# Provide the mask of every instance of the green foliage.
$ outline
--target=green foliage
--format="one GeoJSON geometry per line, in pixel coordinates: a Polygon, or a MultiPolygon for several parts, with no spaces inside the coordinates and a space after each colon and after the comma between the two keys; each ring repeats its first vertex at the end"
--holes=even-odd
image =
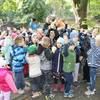
{"type": "Polygon", "coordinates": [[[33,17],[33,16],[37,18],[37,20],[41,21],[43,18],[46,10],[45,7],[46,9],[45,1],[43,0],[24,0],[21,10],[21,13],[23,13],[23,15],[27,16],[23,18],[25,19],[26,18],[27,20],[27,17],[33,17]]]}
{"type": "MultiPolygon", "coordinates": [[[[72,2],[65,2],[68,0],[0,0],[0,19],[7,20],[5,21],[10,21],[18,24],[21,23],[28,23],[33,16],[39,21],[43,21],[45,18],[47,16],[51,14],[56,14],[54,15],[59,16],[65,19],[65,18],[73,16],[73,14],[70,9],[72,8],[71,3],[72,2]]],[[[100,0],[89,0],[88,13],[88,18],[87,23],[90,25],[94,25],[94,22],[92,23],[91,19],[96,19],[100,21],[100,0]]],[[[80,2],[80,0],[75,0],[73,1],[78,1],[79,4],[80,2]]]]}
{"type": "Polygon", "coordinates": [[[52,9],[51,13],[56,15],[57,16],[61,17],[65,19],[66,17],[73,16],[73,14],[70,9],[71,9],[71,4],[67,2],[65,1],[67,0],[46,0],[49,2],[47,2],[49,6],[50,4],[51,9],[52,9]]]}
{"type": "Polygon", "coordinates": [[[0,12],[1,12],[0,16],[1,14],[0,18],[2,18],[4,20],[11,21],[13,19],[16,12],[17,6],[15,0],[2,0],[2,3],[0,3],[0,12]]]}
{"type": "Polygon", "coordinates": [[[88,26],[92,27],[97,25],[100,24],[100,0],[90,0],[89,3],[88,10],[87,23],[88,26]]]}
{"type": "Polygon", "coordinates": [[[89,8],[90,10],[89,11],[90,15],[96,15],[100,14],[100,0],[90,0],[90,4],[89,8]]]}

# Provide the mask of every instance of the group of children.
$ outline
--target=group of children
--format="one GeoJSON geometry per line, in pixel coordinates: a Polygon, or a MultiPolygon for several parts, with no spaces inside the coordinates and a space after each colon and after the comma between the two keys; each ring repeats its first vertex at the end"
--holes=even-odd
{"type": "MultiPolygon", "coordinates": [[[[25,88],[25,84],[24,71],[25,64],[28,64],[29,68],[28,72],[30,80],[32,92],[32,98],[39,96],[43,93],[44,94],[46,99],[54,97],[53,91],[58,91],[58,90],[64,93],[64,97],[66,97],[70,98],[74,97],[73,85],[78,82],[79,62],[83,59],[82,54],[83,50],[87,51],[81,47],[81,43],[79,39],[79,34],[75,30],[69,33],[63,29],[67,26],[60,20],[60,24],[57,18],[57,23],[52,22],[52,24],[48,23],[48,27],[44,28],[44,30],[40,29],[35,30],[37,31],[28,30],[24,29],[25,28],[20,29],[20,33],[18,30],[11,32],[11,30],[8,30],[8,35],[1,35],[1,38],[5,37],[4,41],[3,41],[1,49],[0,66],[0,79],[1,77],[0,84],[0,100],[10,100],[10,95],[12,90],[13,93],[20,93],[20,94],[24,93],[25,88]],[[47,28],[49,32],[44,34],[44,32],[47,32],[47,28]],[[56,25],[57,31],[54,26],[54,25],[56,25]]],[[[86,95],[91,95],[95,93],[95,89],[96,77],[97,70],[100,65],[100,35],[96,35],[98,36],[92,37],[90,39],[90,45],[92,45],[86,53],[87,58],[86,56],[87,63],[89,67],[90,77],[88,91],[85,92],[86,95]],[[92,41],[94,38],[94,42],[92,41]]]]}

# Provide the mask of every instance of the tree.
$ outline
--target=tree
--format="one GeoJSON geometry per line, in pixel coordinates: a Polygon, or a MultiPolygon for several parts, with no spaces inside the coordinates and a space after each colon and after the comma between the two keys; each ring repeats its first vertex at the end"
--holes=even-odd
{"type": "Polygon", "coordinates": [[[99,23],[100,21],[100,0],[91,0],[89,5],[91,5],[89,7],[90,11],[89,9],[89,14],[90,18],[92,18],[93,20],[93,18],[97,20],[99,23]]]}
{"type": "Polygon", "coordinates": [[[11,21],[14,17],[14,15],[16,12],[17,7],[16,2],[15,0],[2,0],[2,2],[0,4],[0,9],[1,15],[0,18],[1,16],[4,20],[11,21]]]}
{"type": "Polygon", "coordinates": [[[1,19],[17,23],[17,22],[20,23],[24,23],[28,22],[29,18],[34,16],[35,17],[40,21],[42,21],[46,18],[45,17],[51,14],[54,14],[59,17],[66,19],[70,17],[71,18],[73,18],[75,16],[76,24],[80,27],[83,22],[87,23],[86,22],[91,24],[92,21],[96,21],[94,20],[91,21],[91,19],[98,19],[98,22],[100,22],[100,0],[0,0],[0,17],[1,19]],[[73,7],[74,11],[74,16],[73,15],[71,8],[73,7]],[[73,5],[71,7],[71,1],[73,5]],[[87,10],[88,8],[88,12],[87,10]]]}
{"type": "Polygon", "coordinates": [[[73,15],[71,11],[70,12],[71,7],[70,3],[65,2],[68,0],[47,0],[47,2],[50,6],[52,10],[51,14],[58,16],[62,18],[65,18],[71,16],[69,15],[73,15]]]}
{"type": "Polygon", "coordinates": [[[33,16],[37,18],[37,20],[41,21],[43,18],[45,14],[46,9],[45,6],[46,8],[45,1],[46,0],[23,0],[23,3],[21,9],[20,9],[22,14],[25,16],[25,15],[29,16],[28,15],[31,17],[33,17],[33,16]]]}
{"type": "Polygon", "coordinates": [[[78,26],[78,27],[82,25],[84,21],[85,24],[86,23],[87,17],[87,8],[89,0],[72,0],[74,11],[75,19],[78,26]]]}

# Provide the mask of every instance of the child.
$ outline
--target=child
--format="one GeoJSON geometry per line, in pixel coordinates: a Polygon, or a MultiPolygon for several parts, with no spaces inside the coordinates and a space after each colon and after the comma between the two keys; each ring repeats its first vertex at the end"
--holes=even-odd
{"type": "Polygon", "coordinates": [[[29,76],[32,80],[32,89],[33,93],[31,94],[33,94],[32,98],[34,98],[38,96],[40,96],[40,91],[39,93],[40,89],[40,83],[41,73],[42,75],[40,68],[40,59],[38,55],[36,54],[37,52],[37,47],[34,43],[34,45],[30,45],[28,48],[28,52],[26,56],[27,63],[29,64],[29,76]]]}
{"type": "Polygon", "coordinates": [[[88,63],[90,70],[90,83],[88,89],[89,90],[84,93],[87,95],[91,95],[95,94],[95,88],[96,82],[96,78],[97,74],[96,76],[97,72],[99,66],[100,68],[100,35],[97,35],[95,39],[95,44],[97,45],[92,48],[91,46],[91,48],[88,52],[88,63]]]}
{"type": "Polygon", "coordinates": [[[26,46],[25,43],[24,39],[22,38],[24,37],[19,36],[15,39],[15,43],[12,47],[11,54],[11,63],[12,71],[14,72],[15,82],[19,93],[22,94],[24,93],[24,90],[23,90],[25,86],[24,79],[24,72],[23,72],[25,61],[26,52],[27,50],[25,46],[26,46]]]}
{"type": "MultiPolygon", "coordinates": [[[[65,85],[64,93],[64,97],[72,98],[74,96],[72,92],[73,78],[73,74],[75,66],[76,59],[76,55],[74,50],[75,48],[75,47],[74,43],[70,43],[68,50],[68,54],[66,57],[64,54],[64,64],[63,69],[64,73],[65,85]]],[[[65,52],[66,52],[66,51],[65,50],[65,52]]]]}
{"type": "Polygon", "coordinates": [[[0,100],[11,100],[10,96],[11,98],[11,92],[15,93],[16,94],[17,93],[17,89],[15,85],[12,72],[7,68],[7,66],[6,59],[5,61],[3,57],[0,57],[0,100]]]}
{"type": "Polygon", "coordinates": [[[5,36],[4,45],[3,47],[2,45],[1,52],[3,53],[8,64],[10,64],[10,52],[13,44],[13,40],[11,36],[9,34],[6,38],[5,36]]]}
{"type": "Polygon", "coordinates": [[[53,97],[55,96],[52,94],[51,86],[52,80],[52,76],[51,69],[52,69],[51,65],[52,53],[50,47],[50,39],[47,37],[43,37],[41,43],[38,48],[38,52],[36,52],[40,55],[41,65],[42,76],[41,81],[43,89],[44,94],[46,99],[53,97]]]}
{"type": "Polygon", "coordinates": [[[39,39],[38,41],[37,33],[35,32],[33,33],[31,39],[32,37],[32,44],[34,44],[38,45],[39,39]]]}
{"type": "Polygon", "coordinates": [[[51,45],[54,45],[56,41],[59,37],[59,34],[56,29],[49,29],[48,32],[47,36],[49,37],[51,41],[51,45]]]}
{"type": "Polygon", "coordinates": [[[78,79],[79,73],[80,62],[80,58],[81,50],[80,49],[78,37],[77,36],[73,38],[73,42],[75,43],[75,47],[76,59],[75,70],[73,74],[74,75],[73,79],[74,77],[73,81],[74,81],[73,85],[76,87],[80,86],[79,85],[78,79]]]}
{"type": "Polygon", "coordinates": [[[53,56],[52,59],[52,65],[53,79],[54,80],[53,89],[55,91],[60,90],[62,92],[64,88],[63,89],[64,85],[63,72],[63,60],[62,47],[64,44],[64,39],[61,37],[60,36],[57,40],[56,45],[56,47],[52,47],[53,56]]]}

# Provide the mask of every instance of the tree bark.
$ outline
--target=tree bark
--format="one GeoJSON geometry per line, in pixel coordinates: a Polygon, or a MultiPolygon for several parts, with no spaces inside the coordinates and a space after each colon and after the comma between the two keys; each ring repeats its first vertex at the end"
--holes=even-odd
{"type": "Polygon", "coordinates": [[[87,19],[87,11],[88,1],[90,0],[73,0],[72,4],[73,3],[74,14],[75,16],[76,23],[78,26],[78,27],[82,25],[83,24],[85,24],[87,19]]]}

